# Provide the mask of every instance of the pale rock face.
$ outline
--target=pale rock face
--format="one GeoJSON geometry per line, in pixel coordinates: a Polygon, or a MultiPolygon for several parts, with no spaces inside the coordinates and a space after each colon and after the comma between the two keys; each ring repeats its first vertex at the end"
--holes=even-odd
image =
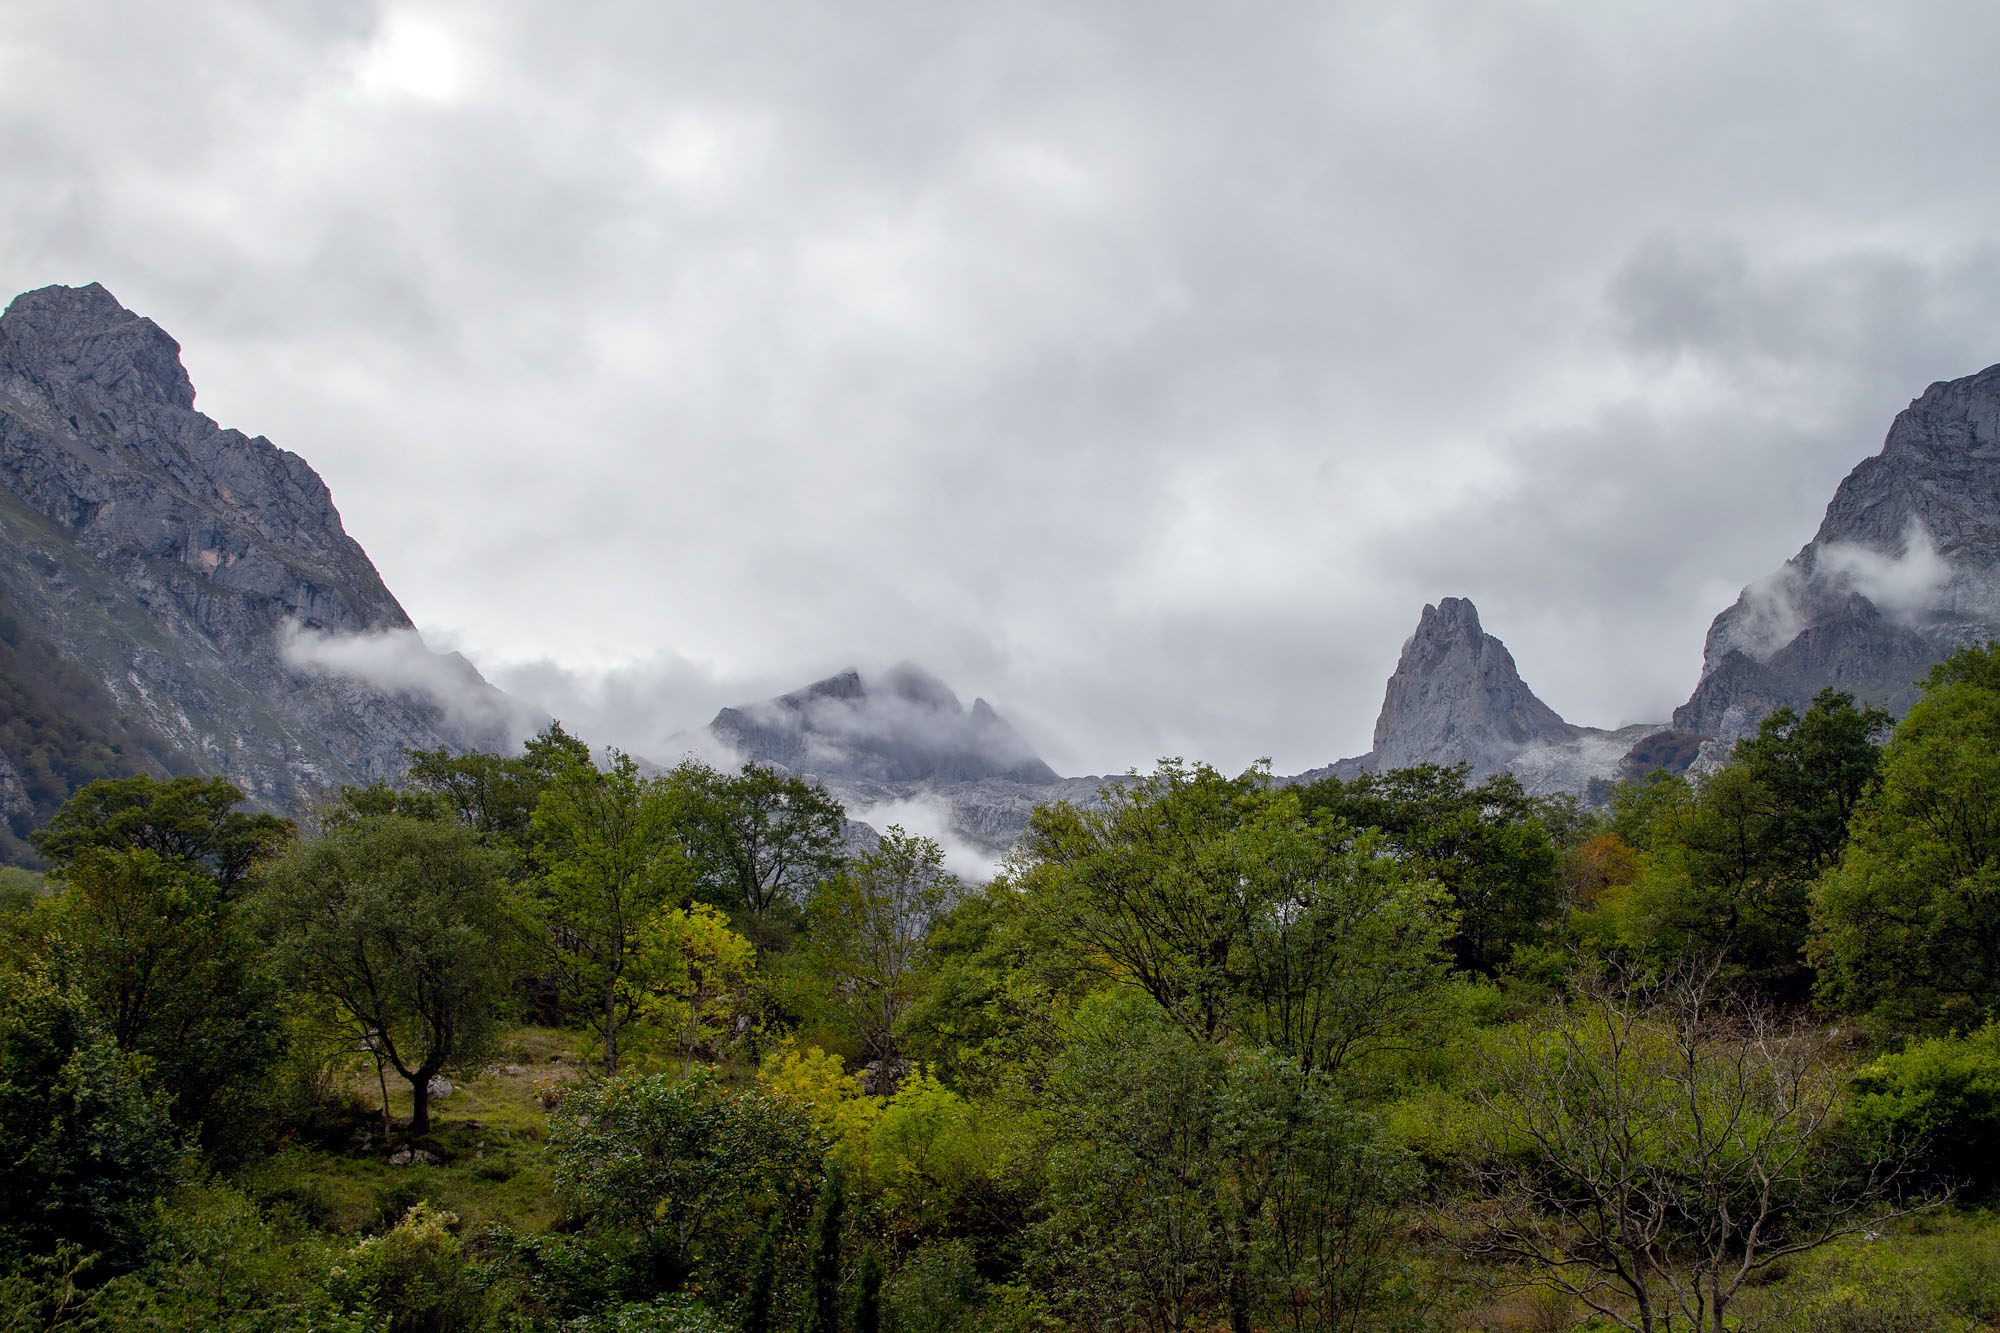
{"type": "Polygon", "coordinates": [[[1953,650],[2000,635],[2000,365],[1962,379],[1934,384],[1893,421],[1881,452],[1856,466],[1838,488],[1813,539],[1780,570],[1746,589],[1737,602],[1717,617],[1707,636],[1702,681],[1675,715],[1676,727],[1730,741],[1753,733],[1761,719],[1782,705],[1802,710],[1822,687],[1832,686],[1900,715],[1916,697],[1915,681],[1953,650]]]}
{"type": "Polygon", "coordinates": [[[975,782],[993,777],[1028,784],[1054,783],[1059,778],[982,698],[969,711],[943,682],[907,662],[870,681],[852,669],[766,702],[722,709],[707,729],[714,740],[745,760],[770,763],[815,776],[881,782],[975,782]]]}
{"type": "Polygon", "coordinates": [[[1478,774],[1496,771],[1511,757],[1531,745],[1563,744],[1577,732],[1526,687],[1505,644],[1484,631],[1471,601],[1448,596],[1424,608],[1416,632],[1405,644],[1395,673],[1390,679],[1375,729],[1373,756],[1383,770],[1427,762],[1442,764],[1470,763],[1478,774]]]}
{"type": "Polygon", "coordinates": [[[326,486],[305,460],[262,439],[222,428],[194,408],[195,394],[171,337],[94,285],[43,288],[16,298],[0,318],[0,595],[12,613],[98,679],[120,707],[157,732],[196,770],[225,775],[266,804],[294,808],[318,788],[395,776],[404,768],[403,748],[503,746],[523,711],[465,667],[462,693],[486,698],[491,710],[444,707],[421,688],[374,685],[361,676],[301,667],[282,651],[282,636],[415,635],[408,617],[341,522],[326,486]]]}
{"type": "Polygon", "coordinates": [[[1468,599],[1448,597],[1424,608],[1416,631],[1404,646],[1395,672],[1389,679],[1370,752],[1286,780],[1305,783],[1329,775],[1344,778],[1424,764],[1468,765],[1473,781],[1510,772],[1530,794],[1592,794],[1608,783],[1658,766],[1681,770],[1694,755],[1694,745],[1678,743],[1655,724],[1640,724],[1609,731],[1566,723],[1525,684],[1505,643],[1484,631],[1476,609],[1468,599]]]}

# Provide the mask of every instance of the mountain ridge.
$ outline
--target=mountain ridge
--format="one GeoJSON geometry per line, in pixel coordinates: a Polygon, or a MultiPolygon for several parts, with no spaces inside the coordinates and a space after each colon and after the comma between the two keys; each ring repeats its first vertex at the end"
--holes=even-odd
{"type": "Polygon", "coordinates": [[[1879,452],[1859,462],[1839,484],[1812,539],[1778,571],[1747,586],[1734,604],[1717,615],[1706,636],[1701,680],[1674,716],[1676,726],[1728,742],[1750,733],[1776,707],[1804,708],[1819,688],[1831,685],[1900,716],[1916,698],[1918,678],[1953,650],[2000,635],[2000,364],[1958,379],[1933,383],[1893,419],[1879,452]]]}
{"type": "MultiPolygon", "coordinates": [[[[499,742],[519,707],[483,681],[464,681],[463,698],[490,702],[493,726],[469,718],[461,700],[439,700],[416,688],[382,688],[362,673],[329,669],[299,647],[388,636],[415,644],[416,629],[359,544],[346,533],[327,487],[304,459],[259,437],[223,427],[195,409],[195,392],[172,336],[95,284],[23,292],[0,315],[0,602],[19,637],[88,674],[96,693],[59,716],[104,753],[95,773],[186,771],[225,775],[264,805],[296,810],[324,788],[400,774],[404,748],[460,748],[499,742]]],[[[0,755],[0,796],[17,837],[30,817],[48,817],[47,801],[10,799],[24,756],[0,755]]],[[[0,735],[29,707],[17,699],[0,735]]]]}

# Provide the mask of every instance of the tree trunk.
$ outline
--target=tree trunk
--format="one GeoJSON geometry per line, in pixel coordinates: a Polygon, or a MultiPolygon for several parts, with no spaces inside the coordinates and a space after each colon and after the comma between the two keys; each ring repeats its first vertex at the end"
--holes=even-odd
{"type": "Polygon", "coordinates": [[[1228,1295],[1229,1312],[1231,1333],[1252,1333],[1251,1314],[1246,1273],[1247,1257],[1241,1254],[1232,1256],[1228,1295]]]}
{"type": "Polygon", "coordinates": [[[430,1073],[421,1071],[410,1079],[413,1101],[411,1132],[412,1137],[426,1136],[430,1129],[429,1103],[430,1099],[429,1087],[430,1073]]]}
{"type": "Polygon", "coordinates": [[[617,1073],[616,1021],[616,989],[614,985],[607,987],[604,1018],[605,1048],[605,1071],[608,1077],[617,1073]]]}

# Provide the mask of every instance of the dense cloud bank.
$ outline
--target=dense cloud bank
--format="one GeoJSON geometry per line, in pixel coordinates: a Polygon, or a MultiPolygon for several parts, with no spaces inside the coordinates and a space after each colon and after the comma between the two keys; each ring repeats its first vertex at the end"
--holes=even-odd
{"type": "Polygon", "coordinates": [[[97,280],[179,337],[208,413],[305,455],[415,621],[512,690],[633,749],[843,666],[913,660],[996,706],[1060,772],[1107,771],[1173,751],[1294,770],[1363,749],[1399,644],[1424,602],[1470,595],[1559,713],[1603,725],[1664,714],[1693,686],[1709,618],[1808,539],[1834,485],[1923,386],[2000,360],[2000,259],[1987,241],[2000,181],[1964,167],[1996,118],[2000,15],[1978,3],[1496,7],[1272,5],[1248,15],[1192,5],[593,6],[588,19],[528,4],[154,5],[121,1],[0,13],[0,287],[97,280]]]}

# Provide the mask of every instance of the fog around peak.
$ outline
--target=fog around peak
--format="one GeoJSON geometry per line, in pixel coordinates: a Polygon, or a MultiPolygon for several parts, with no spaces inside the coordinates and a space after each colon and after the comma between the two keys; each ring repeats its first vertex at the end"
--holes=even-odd
{"type": "Polygon", "coordinates": [[[1253,14],[1183,3],[844,8],[606,1],[587,14],[511,1],[371,0],[336,6],[104,3],[0,7],[1,280],[9,291],[96,280],[180,341],[204,412],[307,458],[413,621],[540,708],[639,751],[850,662],[919,661],[965,700],[985,697],[1061,772],[1116,772],[1170,753],[1293,771],[1361,750],[1417,610],[1445,590],[1469,595],[1550,706],[1579,723],[1660,718],[1690,690],[1710,618],[1806,542],[1835,486],[1922,386],[2000,361],[2000,176],[1973,169],[2000,114],[2000,12],[1971,0],[1627,6],[1261,5],[1253,14]]]}
{"type": "Polygon", "coordinates": [[[489,737],[495,745],[514,747],[547,725],[550,717],[539,709],[491,686],[461,654],[433,652],[416,629],[396,628],[358,633],[336,633],[288,622],[279,630],[279,656],[287,666],[306,674],[361,682],[386,693],[438,706],[465,734],[489,737]]]}

